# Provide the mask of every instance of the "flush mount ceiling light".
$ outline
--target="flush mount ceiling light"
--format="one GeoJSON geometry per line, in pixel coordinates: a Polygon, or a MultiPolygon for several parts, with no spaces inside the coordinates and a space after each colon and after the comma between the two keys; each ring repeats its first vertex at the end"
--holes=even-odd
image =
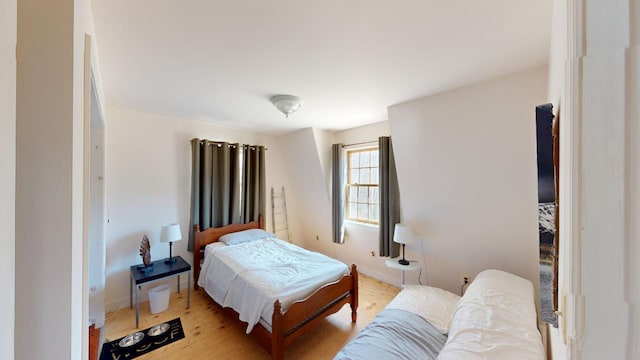
{"type": "Polygon", "coordinates": [[[296,96],[290,95],[276,95],[271,98],[271,102],[275,105],[277,109],[288,117],[291,114],[298,110],[302,105],[302,99],[296,96]]]}

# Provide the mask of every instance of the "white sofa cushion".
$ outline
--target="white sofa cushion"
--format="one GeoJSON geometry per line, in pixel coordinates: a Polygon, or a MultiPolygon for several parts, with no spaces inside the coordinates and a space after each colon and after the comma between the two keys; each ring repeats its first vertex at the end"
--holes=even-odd
{"type": "Polygon", "coordinates": [[[441,360],[458,359],[473,360],[477,359],[506,360],[519,359],[524,360],[529,359],[542,360],[546,357],[538,330],[533,287],[530,281],[499,270],[486,270],[477,275],[458,304],[450,324],[447,342],[437,358],[441,360]]]}

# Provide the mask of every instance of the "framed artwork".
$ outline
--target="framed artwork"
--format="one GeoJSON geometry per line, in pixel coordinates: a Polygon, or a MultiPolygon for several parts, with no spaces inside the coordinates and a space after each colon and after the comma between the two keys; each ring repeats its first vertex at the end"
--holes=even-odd
{"type": "Polygon", "coordinates": [[[558,194],[559,132],[558,119],[553,116],[553,104],[545,104],[536,107],[536,131],[537,153],[539,241],[540,257],[540,286],[541,316],[542,320],[557,326],[557,319],[555,312],[558,308],[558,194]]]}

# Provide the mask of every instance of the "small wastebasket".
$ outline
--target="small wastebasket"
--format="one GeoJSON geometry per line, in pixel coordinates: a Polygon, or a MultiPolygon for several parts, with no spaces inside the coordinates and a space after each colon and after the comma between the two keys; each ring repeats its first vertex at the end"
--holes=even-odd
{"type": "Polygon", "coordinates": [[[151,313],[156,314],[166,310],[168,307],[169,303],[171,286],[168,284],[158,286],[150,289],[148,293],[150,305],[151,313]]]}

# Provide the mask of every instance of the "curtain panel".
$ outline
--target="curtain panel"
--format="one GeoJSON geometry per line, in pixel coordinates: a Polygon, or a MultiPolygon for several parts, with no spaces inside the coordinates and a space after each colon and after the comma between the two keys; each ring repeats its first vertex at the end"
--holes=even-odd
{"type": "Polygon", "coordinates": [[[380,202],[379,239],[379,255],[385,257],[395,257],[399,256],[399,244],[394,242],[393,239],[395,224],[400,223],[400,197],[392,144],[390,137],[380,137],[378,141],[379,143],[379,180],[380,202]]]}
{"type": "Polygon", "coordinates": [[[191,139],[192,154],[191,201],[191,214],[188,247],[188,251],[193,251],[194,226],[198,224],[202,230],[212,227],[217,227],[240,222],[240,188],[239,145],[225,142],[195,139],[191,139]]]}
{"type": "Polygon", "coordinates": [[[243,145],[243,170],[244,174],[243,179],[242,202],[242,215],[241,222],[245,223],[253,221],[259,221],[259,217],[265,215],[266,209],[265,154],[266,150],[264,146],[247,145],[243,145]]]}
{"type": "Polygon", "coordinates": [[[344,152],[344,144],[332,144],[332,161],[331,165],[332,169],[332,235],[333,243],[344,244],[344,230],[345,206],[345,168],[343,152],[344,152]]]}

